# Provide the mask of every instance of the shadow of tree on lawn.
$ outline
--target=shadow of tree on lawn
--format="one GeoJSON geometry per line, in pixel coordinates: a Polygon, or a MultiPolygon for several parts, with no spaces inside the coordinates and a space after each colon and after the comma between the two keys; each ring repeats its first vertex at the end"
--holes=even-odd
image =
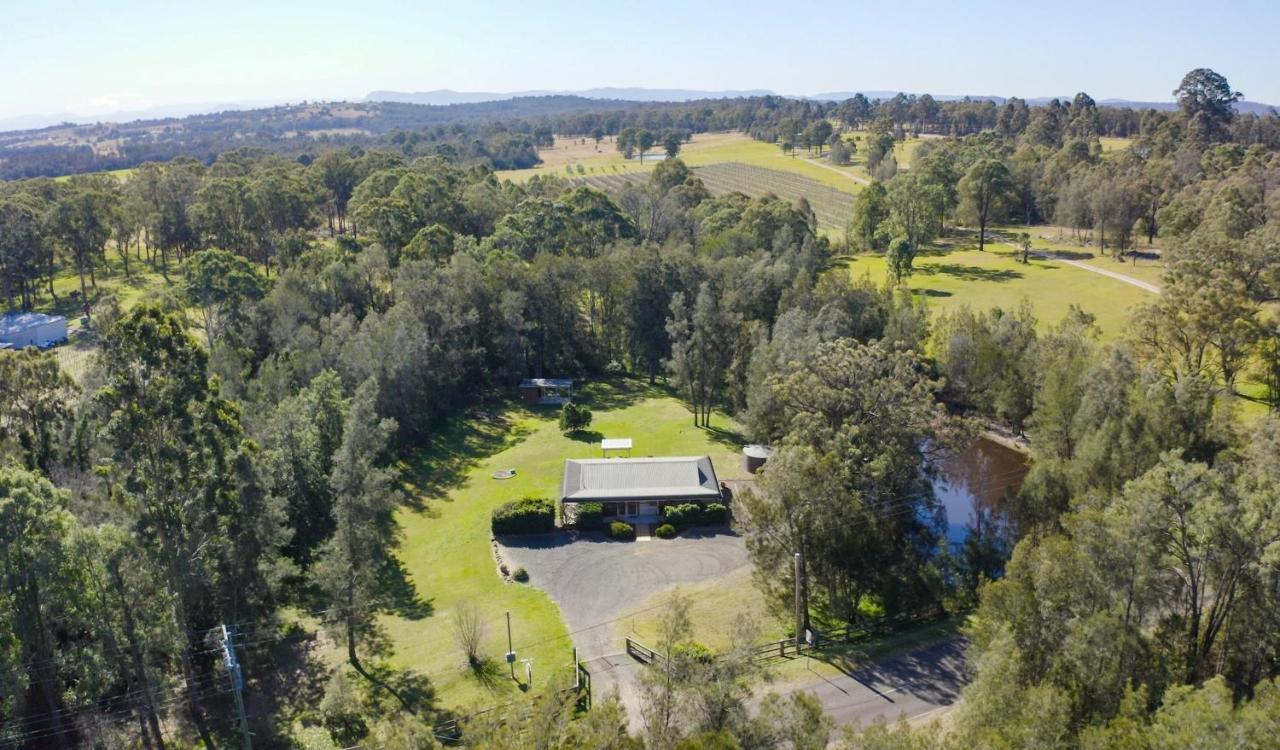
{"type": "Polygon", "coordinates": [[[1023,278],[1023,274],[1016,270],[987,268],[956,263],[938,263],[921,266],[915,270],[915,274],[924,276],[939,275],[945,275],[967,281],[978,281],[1007,282],[1023,278]]]}

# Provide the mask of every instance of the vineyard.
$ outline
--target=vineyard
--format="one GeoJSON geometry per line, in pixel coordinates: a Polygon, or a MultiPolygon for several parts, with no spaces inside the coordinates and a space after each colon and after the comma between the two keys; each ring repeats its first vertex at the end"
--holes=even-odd
{"type": "Polygon", "coordinates": [[[589,175],[570,178],[569,182],[576,186],[584,185],[596,188],[611,194],[621,190],[628,185],[648,180],[648,173],[619,173],[615,174],[589,175]]]}
{"type": "Polygon", "coordinates": [[[702,180],[713,196],[736,191],[755,198],[770,193],[794,202],[803,197],[807,199],[814,211],[820,226],[834,230],[842,230],[849,224],[855,199],[854,195],[827,186],[801,175],[734,162],[696,167],[694,171],[702,180]]]}

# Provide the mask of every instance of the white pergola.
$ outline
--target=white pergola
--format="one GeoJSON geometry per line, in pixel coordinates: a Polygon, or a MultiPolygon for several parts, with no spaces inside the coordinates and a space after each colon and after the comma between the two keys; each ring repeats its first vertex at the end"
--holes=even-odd
{"type": "Polygon", "coordinates": [[[633,442],[631,438],[606,438],[601,441],[602,457],[608,457],[610,452],[625,453],[625,456],[629,458],[633,447],[633,442]]]}

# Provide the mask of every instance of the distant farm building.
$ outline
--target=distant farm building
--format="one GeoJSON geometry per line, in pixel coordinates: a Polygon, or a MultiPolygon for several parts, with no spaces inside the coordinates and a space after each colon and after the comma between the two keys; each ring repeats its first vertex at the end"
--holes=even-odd
{"type": "Polygon", "coordinates": [[[63,341],[67,338],[67,319],[61,316],[52,316],[39,313],[23,312],[10,312],[0,316],[0,347],[5,348],[20,349],[32,346],[44,348],[63,341]]]}
{"type": "Polygon", "coordinates": [[[655,522],[661,518],[662,508],[669,504],[684,503],[704,504],[722,501],[721,487],[710,458],[702,457],[623,458],[603,459],[570,459],[565,462],[561,501],[565,506],[586,503],[601,503],[605,518],[620,518],[640,522],[655,522]]]}
{"type": "Polygon", "coordinates": [[[573,379],[544,378],[524,379],[519,387],[523,401],[527,404],[554,405],[564,404],[571,399],[573,379]]]}

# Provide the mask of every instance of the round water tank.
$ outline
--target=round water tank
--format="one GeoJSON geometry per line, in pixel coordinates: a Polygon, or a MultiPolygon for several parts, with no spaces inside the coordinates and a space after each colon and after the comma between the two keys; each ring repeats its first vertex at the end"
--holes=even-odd
{"type": "Polygon", "coordinates": [[[765,465],[773,450],[768,446],[752,444],[748,445],[743,448],[744,462],[745,468],[749,473],[754,474],[765,465]]]}

